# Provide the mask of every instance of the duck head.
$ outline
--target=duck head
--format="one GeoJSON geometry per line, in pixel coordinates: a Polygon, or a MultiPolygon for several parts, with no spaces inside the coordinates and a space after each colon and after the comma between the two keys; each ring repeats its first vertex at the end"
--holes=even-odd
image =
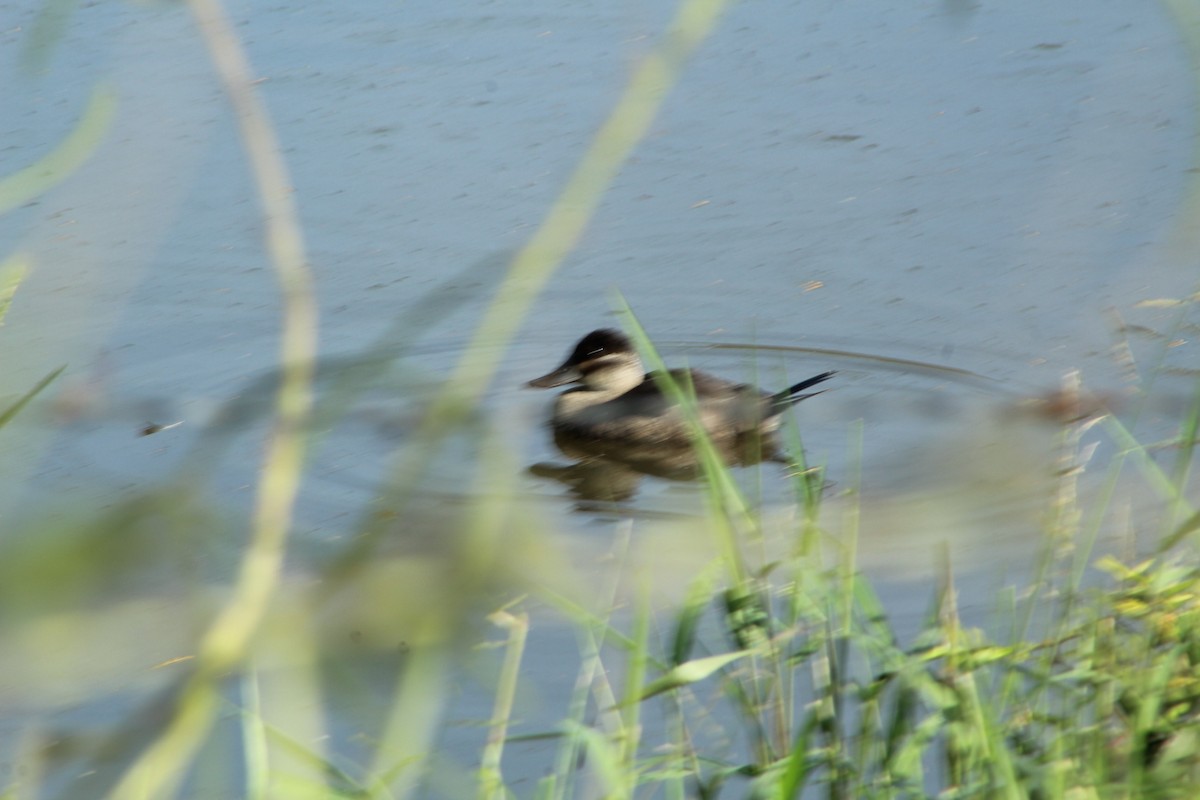
{"type": "Polygon", "coordinates": [[[528,382],[527,386],[535,388],[551,388],[573,383],[580,384],[588,390],[609,393],[623,393],[641,384],[645,376],[642,363],[630,340],[619,331],[605,328],[593,331],[580,340],[562,364],[550,373],[528,382]]]}

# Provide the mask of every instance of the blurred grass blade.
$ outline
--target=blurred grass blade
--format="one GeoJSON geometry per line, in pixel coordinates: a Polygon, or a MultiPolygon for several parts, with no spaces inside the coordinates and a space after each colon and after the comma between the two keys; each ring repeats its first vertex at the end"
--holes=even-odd
{"type": "Polygon", "coordinates": [[[1156,550],[1159,554],[1169,551],[1190,535],[1200,529],[1200,510],[1185,520],[1181,525],[1160,543],[1156,550]]]}
{"type": "Polygon", "coordinates": [[[447,700],[451,667],[445,644],[436,640],[436,633],[444,627],[444,620],[432,620],[427,623],[430,633],[416,637],[418,642],[411,651],[392,697],[390,711],[369,769],[367,783],[374,797],[405,798],[416,792],[424,773],[430,754],[436,751],[436,743],[447,700]]]}
{"type": "Polygon", "coordinates": [[[0,215],[32,200],[68,177],[94,153],[110,127],[116,110],[117,98],[115,90],[107,84],[96,85],[81,118],[69,135],[53,150],[33,164],[5,178],[0,179],[0,215]]]}
{"type": "Polygon", "coordinates": [[[599,794],[594,795],[614,800],[631,797],[625,780],[621,766],[620,751],[612,742],[599,731],[591,727],[580,725],[574,722],[569,722],[564,726],[571,736],[580,740],[599,781],[599,794]]]}
{"type": "Polygon", "coordinates": [[[725,666],[750,655],[752,651],[736,651],[692,660],[674,667],[661,677],[645,686],[640,698],[644,700],[679,687],[696,683],[707,678],[725,666]]]}
{"type": "Polygon", "coordinates": [[[250,665],[243,674],[241,680],[242,695],[245,711],[241,716],[242,751],[245,774],[245,795],[248,800],[262,800],[267,797],[270,778],[270,768],[265,727],[262,715],[261,694],[259,684],[259,674],[254,665],[250,665]]]}
{"type": "Polygon", "coordinates": [[[44,0],[31,28],[21,55],[22,67],[27,71],[35,74],[44,70],[53,53],[54,49],[62,39],[68,23],[78,6],[77,0],[44,0]]]}
{"type": "Polygon", "coordinates": [[[0,413],[0,429],[6,425],[33,399],[55,380],[65,370],[67,365],[63,365],[50,373],[40,381],[32,388],[6,409],[0,413]]]}
{"type": "Polygon", "coordinates": [[[704,612],[708,607],[716,587],[716,575],[722,565],[717,561],[698,575],[690,584],[684,606],[677,614],[670,657],[672,666],[677,666],[687,662],[696,641],[699,622],[704,612]]]}
{"type": "Polygon", "coordinates": [[[23,283],[29,272],[29,262],[24,256],[14,255],[5,260],[0,266],[0,325],[2,325],[18,288],[23,283]]]}
{"type": "Polygon", "coordinates": [[[183,691],[176,713],[164,733],[128,768],[114,794],[130,798],[166,796],[184,773],[215,723],[220,680],[241,664],[255,639],[280,582],[286,548],[307,453],[305,433],[313,404],[313,383],[317,345],[317,310],[303,235],[290,177],[264,101],[255,93],[253,71],[234,26],[219,0],[189,0],[188,5],[233,110],[262,210],[264,243],[283,300],[279,356],[282,378],[275,399],[274,418],[262,458],[249,539],[231,592],[203,635],[197,653],[197,670],[183,691]]]}
{"type": "Polygon", "coordinates": [[[809,713],[795,738],[776,796],[782,800],[790,800],[799,797],[810,775],[809,754],[813,731],[818,727],[819,721],[817,714],[809,713]]]}
{"type": "Polygon", "coordinates": [[[481,761],[479,800],[502,800],[505,796],[501,764],[508,727],[510,723],[520,676],[520,666],[529,629],[529,619],[526,613],[513,614],[503,609],[490,614],[489,620],[496,626],[508,631],[509,636],[500,675],[498,680],[490,728],[481,761]]]}
{"type": "Polygon", "coordinates": [[[1196,511],[1182,494],[1169,475],[1157,463],[1151,456],[1144,445],[1136,439],[1128,429],[1112,415],[1107,415],[1101,421],[1115,442],[1127,453],[1131,456],[1143,475],[1149,487],[1164,501],[1176,504],[1180,514],[1191,515],[1196,511]]]}

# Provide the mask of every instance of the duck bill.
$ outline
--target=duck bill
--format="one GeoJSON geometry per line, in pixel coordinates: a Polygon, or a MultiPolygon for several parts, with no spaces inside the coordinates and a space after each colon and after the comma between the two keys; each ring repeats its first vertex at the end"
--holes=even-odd
{"type": "Polygon", "coordinates": [[[553,388],[581,380],[582,375],[576,367],[564,364],[553,371],[539,378],[529,381],[526,385],[532,388],[553,388]]]}

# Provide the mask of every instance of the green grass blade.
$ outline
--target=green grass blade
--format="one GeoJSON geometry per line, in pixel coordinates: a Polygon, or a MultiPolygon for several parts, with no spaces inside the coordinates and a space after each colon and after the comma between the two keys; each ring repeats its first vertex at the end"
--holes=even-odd
{"type": "Polygon", "coordinates": [[[0,412],[0,428],[10,423],[32,400],[61,375],[66,368],[66,364],[53,371],[43,378],[33,387],[7,408],[0,412]]]}
{"type": "Polygon", "coordinates": [[[728,665],[751,655],[750,651],[739,651],[700,658],[675,666],[664,675],[645,686],[639,698],[644,700],[665,692],[702,681],[728,665]]]}

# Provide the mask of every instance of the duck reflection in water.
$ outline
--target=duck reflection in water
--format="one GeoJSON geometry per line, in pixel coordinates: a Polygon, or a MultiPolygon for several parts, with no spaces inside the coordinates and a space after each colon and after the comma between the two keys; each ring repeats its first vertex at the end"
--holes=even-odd
{"type": "MultiPolygon", "coordinates": [[[[565,455],[579,462],[569,466],[539,464],[531,469],[536,474],[561,480],[586,500],[625,500],[633,495],[642,474],[677,480],[695,479],[701,468],[684,411],[663,392],[652,374],[648,374],[628,337],[613,329],[599,329],[585,336],[557,369],[526,384],[537,389],[577,384],[556,397],[551,421],[555,444],[565,455]]],[[[769,461],[788,462],[774,434],[786,409],[821,392],[804,392],[832,377],[835,372],[825,372],[773,394],[747,384],[738,384],[694,370],[670,370],[670,376],[677,385],[694,393],[697,418],[719,455],[733,467],[769,461]]]]}

